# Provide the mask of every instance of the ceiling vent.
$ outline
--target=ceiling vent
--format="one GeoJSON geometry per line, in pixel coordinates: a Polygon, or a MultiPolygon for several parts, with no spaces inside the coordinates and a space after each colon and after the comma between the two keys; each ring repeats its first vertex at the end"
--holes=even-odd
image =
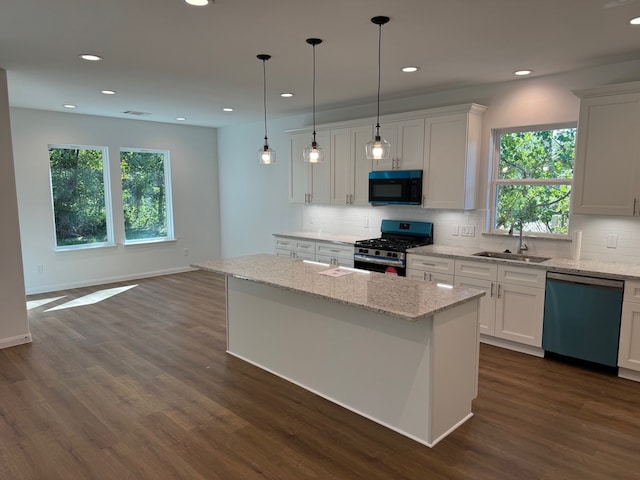
{"type": "Polygon", "coordinates": [[[151,113],[138,111],[126,110],[128,111],[121,112],[128,115],[141,116],[147,116],[151,115],[151,113]]]}

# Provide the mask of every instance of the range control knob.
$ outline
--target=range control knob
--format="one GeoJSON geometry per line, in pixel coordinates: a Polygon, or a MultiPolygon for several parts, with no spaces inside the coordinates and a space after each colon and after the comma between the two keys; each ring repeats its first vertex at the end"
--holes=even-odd
{"type": "Polygon", "coordinates": [[[375,251],[375,255],[379,256],[380,255],[380,251],[375,251]]]}

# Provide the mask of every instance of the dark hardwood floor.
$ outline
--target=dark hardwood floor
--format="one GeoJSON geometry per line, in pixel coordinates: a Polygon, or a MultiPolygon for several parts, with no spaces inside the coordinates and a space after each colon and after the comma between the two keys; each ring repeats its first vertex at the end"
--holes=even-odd
{"type": "MultiPolygon", "coordinates": [[[[46,312],[47,308],[100,289],[96,287],[58,292],[66,298],[30,311],[33,344],[0,350],[0,480],[135,479],[291,479],[640,479],[640,384],[554,361],[536,358],[482,344],[478,396],[473,405],[475,416],[431,450],[225,353],[224,279],[213,274],[198,271],[119,284],[139,283],[137,287],[93,305],[46,312]]],[[[30,299],[55,296],[41,294],[30,299]]]]}

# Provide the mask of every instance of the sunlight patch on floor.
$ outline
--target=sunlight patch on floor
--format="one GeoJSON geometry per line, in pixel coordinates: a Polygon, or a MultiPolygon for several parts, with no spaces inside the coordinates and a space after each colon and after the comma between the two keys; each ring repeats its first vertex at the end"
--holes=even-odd
{"type": "Polygon", "coordinates": [[[95,304],[138,286],[137,283],[136,285],[132,285],[102,290],[95,292],[57,306],[51,308],[45,311],[46,312],[95,304]]]}
{"type": "Polygon", "coordinates": [[[49,298],[27,301],[26,303],[27,307],[27,311],[56,301],[65,297],[66,296],[61,296],[57,297],[49,298]]]}

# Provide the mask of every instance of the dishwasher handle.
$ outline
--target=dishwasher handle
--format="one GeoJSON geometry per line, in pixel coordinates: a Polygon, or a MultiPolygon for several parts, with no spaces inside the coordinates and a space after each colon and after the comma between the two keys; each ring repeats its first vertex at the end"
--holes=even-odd
{"type": "Polygon", "coordinates": [[[559,273],[555,272],[547,272],[547,280],[555,280],[564,282],[598,286],[606,287],[623,290],[624,286],[624,281],[620,280],[607,279],[603,278],[559,273]]]}

